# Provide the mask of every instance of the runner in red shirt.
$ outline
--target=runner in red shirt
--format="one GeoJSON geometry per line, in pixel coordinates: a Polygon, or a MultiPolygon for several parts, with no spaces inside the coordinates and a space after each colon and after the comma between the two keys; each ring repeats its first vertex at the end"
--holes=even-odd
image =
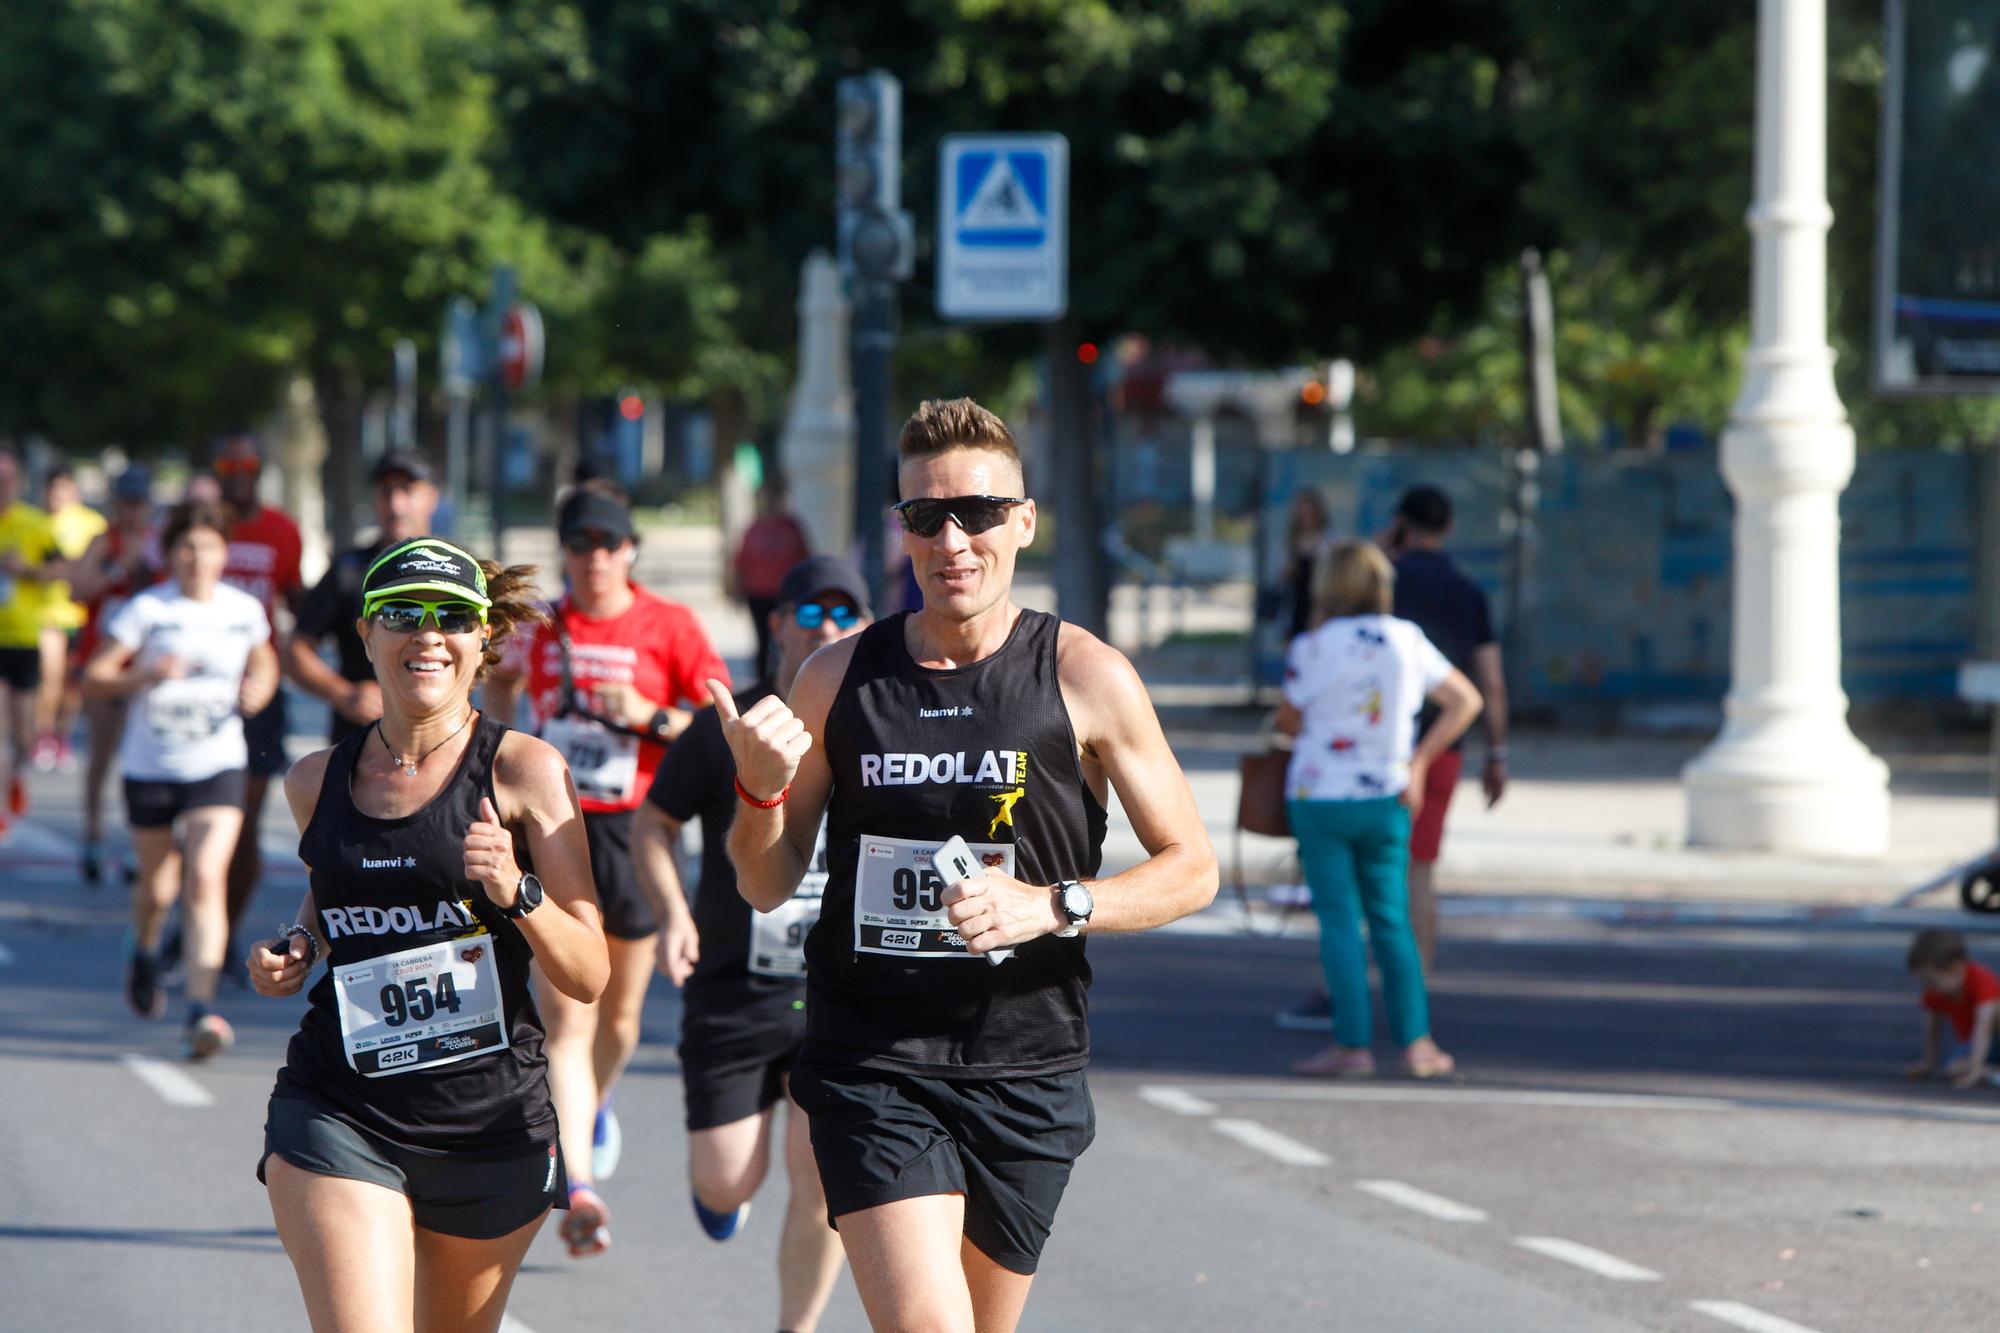
{"type": "MultiPolygon", "coordinates": [[[[276,640],[278,606],[295,613],[303,590],[301,571],[302,539],[298,526],[287,514],[264,505],[257,492],[264,463],[262,445],[255,436],[244,433],[224,437],[215,443],[213,464],[231,526],[223,581],[260,600],[276,640]]],[[[269,705],[244,723],[249,760],[245,788],[245,820],[229,870],[228,907],[232,943],[236,928],[255,891],[262,869],[257,832],[270,778],[285,774],[286,693],[281,687],[269,705]]],[[[226,957],[233,963],[245,953],[232,945],[226,957]]]]}
{"type": "Polygon", "coordinates": [[[486,686],[485,706],[496,719],[512,721],[524,687],[539,734],[564,754],[580,798],[611,962],[611,980],[597,1005],[578,1003],[537,978],[538,1004],[547,1026],[545,1050],[571,1187],[570,1208],[561,1230],[573,1257],[598,1253],[609,1246],[608,1212],[593,1185],[616,1168],[618,1125],[605,1102],[636,1044],[645,990],[653,972],[657,920],[631,868],[632,813],[648,793],[666,745],[689,723],[710,675],[726,670],[705,631],[688,608],[657,596],[631,582],[637,539],[629,508],[606,489],[588,487],[572,492],[559,511],[558,532],[569,593],[551,609],[551,625],[527,627],[486,686]]]}

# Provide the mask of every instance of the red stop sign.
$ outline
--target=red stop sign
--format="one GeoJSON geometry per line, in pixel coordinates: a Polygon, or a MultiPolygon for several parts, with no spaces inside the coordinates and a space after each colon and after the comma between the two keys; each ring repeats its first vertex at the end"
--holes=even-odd
{"type": "Polygon", "coordinates": [[[499,351],[499,373],[502,384],[511,391],[523,390],[538,382],[543,367],[544,345],[543,323],[538,310],[533,304],[523,302],[513,305],[502,318],[499,351]]]}

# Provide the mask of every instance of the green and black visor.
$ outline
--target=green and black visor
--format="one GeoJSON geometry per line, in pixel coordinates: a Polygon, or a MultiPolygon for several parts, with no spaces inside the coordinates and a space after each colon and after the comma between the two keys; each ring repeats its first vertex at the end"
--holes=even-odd
{"type": "Polygon", "coordinates": [[[398,544],[383,553],[368,569],[363,579],[362,615],[371,615],[377,606],[386,601],[460,599],[484,610],[491,606],[486,577],[477,560],[456,545],[436,537],[417,537],[398,544]]]}

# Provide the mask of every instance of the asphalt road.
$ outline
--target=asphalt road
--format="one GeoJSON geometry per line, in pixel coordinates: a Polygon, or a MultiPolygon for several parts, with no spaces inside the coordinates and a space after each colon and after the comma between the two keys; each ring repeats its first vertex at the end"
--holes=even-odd
{"type": "MultiPolygon", "coordinates": [[[[1024,1326],[1028,1330],[1749,1330],[1773,1333],[1994,1328],[1988,1179],[2000,1140],[2000,1092],[1910,1086],[1898,1074],[1913,1053],[1918,1019],[1900,961],[1904,932],[1849,923],[1731,927],[1665,921],[1628,924],[1478,908],[1449,919],[1434,995],[1436,1031],[1465,1071],[1449,1084],[1299,1082],[1283,1072],[1316,1039],[1274,1031],[1269,1016],[1314,980],[1309,940],[1246,937],[1225,913],[1177,933],[1094,942],[1098,1140],[1079,1165],[1024,1326]]],[[[299,1005],[224,992],[239,1047],[207,1067],[179,1063],[174,1026],[134,1020],[117,997],[123,894],[76,883],[70,779],[38,779],[38,815],[0,850],[0,1087],[11,1115],[0,1145],[0,1330],[303,1329],[296,1288],[253,1174],[265,1098],[299,1005]]],[[[778,1179],[740,1239],[716,1246],[689,1216],[674,1046],[679,1004],[662,981],[647,1008],[644,1044],[617,1097],[628,1146],[609,1186],[616,1245],[604,1258],[572,1263],[547,1230],[514,1292],[514,1331],[771,1329],[778,1179]]],[[[251,923],[289,919],[302,883],[276,819],[266,825],[276,864],[251,923]]],[[[865,1327],[845,1280],[823,1328],[865,1327]]]]}

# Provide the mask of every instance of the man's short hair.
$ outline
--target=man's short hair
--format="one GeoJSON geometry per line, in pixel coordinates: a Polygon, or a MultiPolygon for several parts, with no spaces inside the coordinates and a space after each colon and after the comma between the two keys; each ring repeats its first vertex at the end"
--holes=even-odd
{"type": "Polygon", "coordinates": [[[1965,939],[1959,932],[1942,928],[1929,928],[1919,932],[1912,941],[1906,957],[1906,970],[1913,972],[1924,970],[1940,970],[1967,960],[1969,956],[1965,939]]]}
{"type": "Polygon", "coordinates": [[[1405,492],[1397,507],[1397,515],[1414,528],[1428,534],[1441,534],[1451,527],[1453,514],[1451,502],[1441,489],[1430,485],[1417,485],[1405,492]]]}
{"type": "Polygon", "coordinates": [[[898,439],[899,456],[904,459],[934,456],[955,448],[981,448],[1004,454],[1020,465],[1019,451],[1010,431],[1000,418],[971,399],[963,397],[949,400],[925,399],[904,424],[898,439]]]}

